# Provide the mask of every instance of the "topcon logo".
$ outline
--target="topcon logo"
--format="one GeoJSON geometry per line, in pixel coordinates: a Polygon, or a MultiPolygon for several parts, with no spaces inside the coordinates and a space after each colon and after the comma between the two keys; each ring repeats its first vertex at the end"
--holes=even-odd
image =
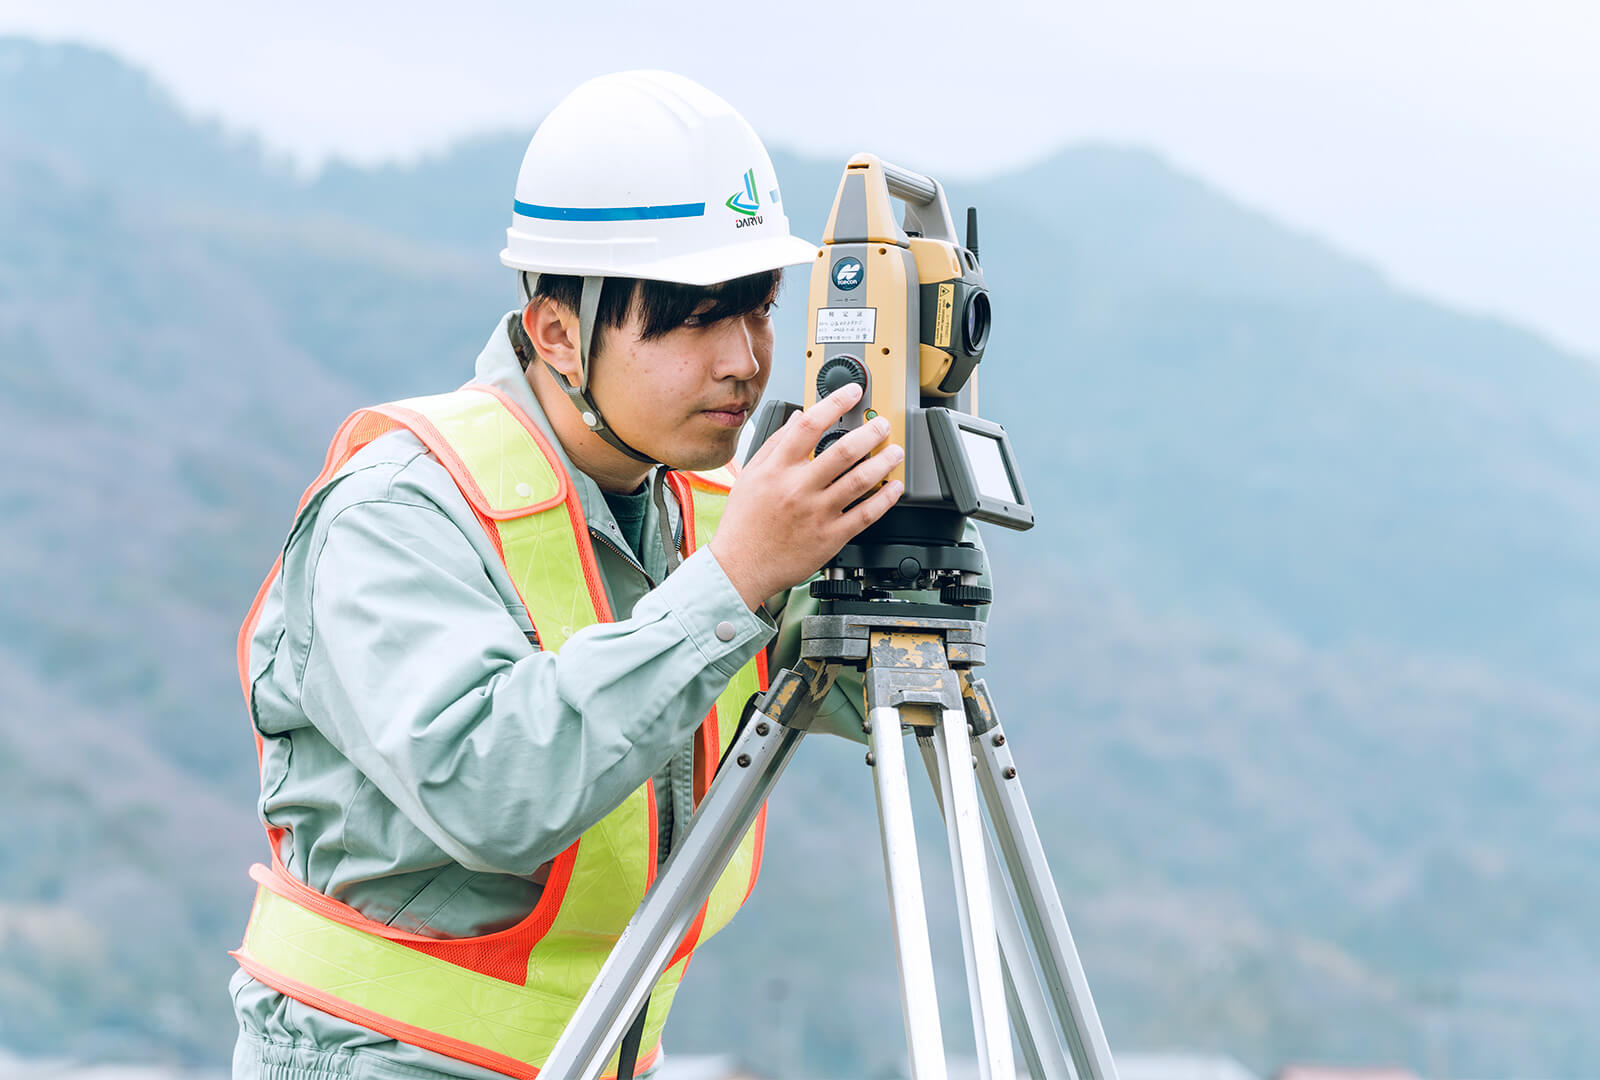
{"type": "Polygon", "coordinates": [[[852,257],[846,257],[835,263],[832,272],[832,280],[835,287],[840,290],[847,291],[855,289],[862,281],[863,266],[859,259],[852,257]]]}

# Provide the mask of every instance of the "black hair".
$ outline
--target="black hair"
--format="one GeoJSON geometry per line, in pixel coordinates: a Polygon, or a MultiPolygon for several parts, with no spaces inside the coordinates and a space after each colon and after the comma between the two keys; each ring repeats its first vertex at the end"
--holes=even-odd
{"type": "MultiPolygon", "coordinates": [[[[768,270],[708,286],[701,286],[626,277],[607,277],[601,291],[590,353],[599,353],[606,330],[622,327],[632,308],[640,312],[642,340],[657,339],[685,324],[693,315],[702,326],[755,313],[775,300],[781,280],[781,270],[768,270]],[[695,314],[707,300],[713,304],[708,310],[695,314]]],[[[541,274],[533,293],[533,300],[548,298],[574,312],[579,310],[583,280],[582,276],[541,274]]]]}

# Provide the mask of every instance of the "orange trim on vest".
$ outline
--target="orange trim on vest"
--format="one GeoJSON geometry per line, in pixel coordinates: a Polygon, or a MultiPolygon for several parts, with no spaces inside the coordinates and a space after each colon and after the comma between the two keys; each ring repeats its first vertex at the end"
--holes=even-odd
{"type": "MultiPolygon", "coordinates": [[[[763,858],[768,804],[764,802],[758,814],[750,878],[741,907],[752,893],[759,875],[763,858]]],[[[759,686],[764,693],[770,686],[769,666],[766,649],[757,654],[756,661],[759,686]]]]}
{"type": "MultiPolygon", "coordinates": [[[[541,1070],[526,1062],[459,1040],[394,1020],[283,976],[256,963],[240,951],[229,953],[251,977],[289,997],[329,1014],[342,1017],[399,1041],[524,1080],[536,1080],[541,1070]]],[[[658,1063],[661,1055],[660,1042],[636,1064],[636,1072],[643,1072],[658,1063]]],[[[615,1080],[616,1073],[606,1073],[603,1080],[615,1080]]]]}
{"type": "Polygon", "coordinates": [[[532,912],[518,923],[503,930],[475,937],[441,939],[413,933],[370,919],[353,908],[306,885],[280,866],[251,865],[250,876],[261,886],[294,903],[328,919],[469,970],[519,986],[526,986],[528,955],[550,929],[568,889],[579,845],[575,842],[555,858],[545,888],[532,912]]]}
{"type": "MultiPolygon", "coordinates": [[[[691,955],[699,946],[700,937],[709,908],[709,901],[699,909],[694,920],[667,964],[668,968],[679,961],[691,955]]],[[[684,973],[680,973],[680,985],[684,973]]]]}
{"type": "MultiPolygon", "coordinates": [[[[672,489],[681,509],[692,504],[692,495],[689,482],[682,473],[670,470],[667,474],[667,484],[672,489]]],[[[692,512],[680,514],[683,525],[683,538],[681,552],[685,557],[698,549],[694,526],[694,516],[692,512]]]]}
{"type": "MultiPolygon", "coordinates": [[[[688,472],[686,475],[690,484],[704,491],[719,494],[727,494],[731,492],[731,486],[720,482],[700,473],[688,472]]],[[[725,467],[736,480],[738,475],[738,469],[731,460],[725,467]]]]}
{"type": "Polygon", "coordinates": [[[717,706],[713,704],[712,709],[696,734],[697,752],[695,757],[692,789],[693,805],[697,809],[702,801],[719,764],[721,743],[717,722],[717,706]]]}
{"type": "MultiPolygon", "coordinates": [[[[572,486],[564,468],[556,468],[557,491],[541,503],[512,510],[495,510],[450,444],[426,417],[416,411],[395,405],[381,405],[371,411],[392,417],[410,430],[438,457],[478,514],[498,520],[513,519],[548,509],[566,500],[572,486]]],[[[484,393],[496,398],[523,427],[553,465],[559,461],[542,432],[510,398],[496,388],[470,383],[460,389],[484,393]]]]}
{"type": "Polygon", "coordinates": [[[758,878],[763,858],[768,804],[763,802],[757,818],[750,878],[741,905],[748,900],[753,891],[758,878]]]}

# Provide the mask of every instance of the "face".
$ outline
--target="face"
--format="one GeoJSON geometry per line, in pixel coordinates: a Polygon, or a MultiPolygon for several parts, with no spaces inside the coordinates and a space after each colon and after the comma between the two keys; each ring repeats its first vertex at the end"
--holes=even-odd
{"type": "MultiPolygon", "coordinates": [[[[602,348],[591,361],[590,391],[612,429],[628,444],[676,469],[708,469],[722,466],[734,457],[740,430],[759,402],[770,376],[774,338],[769,306],[755,313],[702,326],[692,315],[688,323],[650,341],[641,340],[639,314],[632,311],[623,326],[607,331],[602,348]]],[[[712,307],[708,300],[700,310],[712,307]]]]}

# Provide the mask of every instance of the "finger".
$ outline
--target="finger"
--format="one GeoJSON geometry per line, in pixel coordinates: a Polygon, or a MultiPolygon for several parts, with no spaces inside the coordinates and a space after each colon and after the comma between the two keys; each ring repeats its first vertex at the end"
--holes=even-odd
{"type": "Polygon", "coordinates": [[[897,479],[889,482],[877,491],[841,515],[841,519],[846,534],[843,543],[880,519],[899,499],[903,493],[903,483],[897,479]]]}
{"type": "Polygon", "coordinates": [[[898,445],[891,445],[879,453],[868,458],[836,479],[828,489],[834,509],[840,511],[884,481],[895,468],[904,460],[904,449],[898,445]]]}
{"type": "Polygon", "coordinates": [[[743,468],[748,469],[761,463],[773,454],[775,447],[779,446],[792,430],[799,412],[797,411],[790,414],[779,428],[772,433],[745,463],[743,468]]]}
{"type": "Polygon", "coordinates": [[[824,477],[824,483],[830,482],[854,466],[888,437],[890,426],[886,418],[879,417],[851,431],[836,441],[816,459],[816,471],[824,477]]]}
{"type": "Polygon", "coordinates": [[[796,427],[790,439],[786,440],[784,448],[785,455],[791,460],[797,460],[809,454],[823,434],[831,428],[861,399],[862,389],[858,384],[848,383],[797,415],[796,427]]]}

